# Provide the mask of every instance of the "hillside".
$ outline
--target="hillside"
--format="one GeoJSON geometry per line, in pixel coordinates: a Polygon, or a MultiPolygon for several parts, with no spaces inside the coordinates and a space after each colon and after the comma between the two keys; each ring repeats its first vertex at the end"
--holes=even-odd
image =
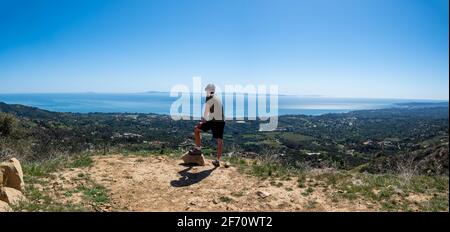
{"type": "MultiPolygon", "coordinates": [[[[230,168],[221,167],[213,171],[211,165],[204,167],[186,167],[181,165],[180,155],[193,146],[192,129],[196,121],[173,121],[167,115],[102,113],[80,114],[51,112],[28,106],[0,104],[0,161],[15,157],[22,161],[25,176],[27,201],[13,207],[15,211],[213,211],[220,210],[239,211],[448,211],[448,175],[449,171],[448,134],[448,106],[444,104],[412,104],[390,109],[354,111],[347,113],[316,116],[288,115],[279,117],[279,129],[272,132],[258,132],[258,122],[227,122],[225,134],[225,151],[224,158],[232,164],[230,168]]],[[[215,153],[210,134],[203,134],[203,151],[208,157],[215,153]]]]}
{"type": "Polygon", "coordinates": [[[329,169],[313,169],[306,172],[294,172],[264,161],[254,162],[250,160],[231,160],[232,166],[228,168],[223,167],[215,168],[209,163],[205,166],[183,166],[177,155],[161,155],[141,154],[129,155],[118,154],[105,156],[83,157],[59,163],[59,167],[45,174],[46,163],[42,166],[25,166],[28,201],[12,207],[17,211],[448,211],[448,178],[417,176],[407,180],[396,176],[364,174],[356,172],[341,172],[329,169]]]}
{"type": "MultiPolygon", "coordinates": [[[[422,104],[410,103],[397,108],[374,110],[364,110],[345,113],[316,116],[294,115],[280,116],[278,130],[271,132],[258,132],[259,121],[249,121],[245,123],[227,122],[224,137],[226,153],[250,158],[260,155],[272,155],[278,157],[286,165],[300,169],[305,162],[316,168],[331,167],[348,170],[364,165],[369,165],[368,172],[391,173],[396,171],[396,163],[404,157],[412,158],[421,174],[432,173],[440,175],[449,173],[448,158],[448,104],[422,104]]],[[[66,153],[75,154],[86,152],[102,152],[106,154],[113,152],[130,152],[145,151],[155,153],[165,153],[189,149],[193,143],[193,128],[196,121],[173,121],[167,115],[144,114],[97,113],[81,114],[51,112],[21,105],[0,104],[0,116],[4,112],[14,116],[17,122],[15,141],[2,145],[25,160],[40,160],[66,153]]],[[[212,152],[210,135],[205,134],[204,147],[208,154],[212,152]]]]}

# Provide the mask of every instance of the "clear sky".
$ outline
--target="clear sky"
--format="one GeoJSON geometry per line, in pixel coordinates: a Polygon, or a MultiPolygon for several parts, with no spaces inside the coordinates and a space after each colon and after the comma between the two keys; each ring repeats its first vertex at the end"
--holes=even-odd
{"type": "Polygon", "coordinates": [[[203,0],[168,0],[164,1],[138,0],[66,0],[0,0],[0,93],[57,92],[121,92],[168,91],[174,84],[191,84],[192,76],[201,76],[205,82],[213,82],[219,85],[230,84],[277,84],[281,93],[341,97],[449,99],[449,0],[269,0],[203,0]]]}

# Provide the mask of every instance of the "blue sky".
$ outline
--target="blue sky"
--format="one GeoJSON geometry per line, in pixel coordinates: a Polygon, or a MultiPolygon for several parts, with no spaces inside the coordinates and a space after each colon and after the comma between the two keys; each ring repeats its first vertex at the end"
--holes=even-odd
{"type": "Polygon", "coordinates": [[[449,91],[449,5],[448,0],[291,0],[242,0],[212,1],[208,0],[152,1],[77,0],[69,1],[0,0],[0,93],[58,92],[140,92],[153,90],[167,91],[175,84],[191,84],[192,76],[201,76],[204,82],[213,82],[219,85],[232,84],[277,84],[281,93],[342,97],[448,99],[449,91]]]}

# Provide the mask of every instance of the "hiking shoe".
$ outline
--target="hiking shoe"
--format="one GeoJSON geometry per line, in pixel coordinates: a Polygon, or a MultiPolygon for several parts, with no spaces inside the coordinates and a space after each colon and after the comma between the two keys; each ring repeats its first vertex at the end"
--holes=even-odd
{"type": "Polygon", "coordinates": [[[196,148],[193,149],[189,151],[189,155],[202,155],[202,151],[196,148]]]}
{"type": "Polygon", "coordinates": [[[212,161],[212,164],[216,167],[220,167],[220,161],[216,159],[217,160],[212,161]]]}

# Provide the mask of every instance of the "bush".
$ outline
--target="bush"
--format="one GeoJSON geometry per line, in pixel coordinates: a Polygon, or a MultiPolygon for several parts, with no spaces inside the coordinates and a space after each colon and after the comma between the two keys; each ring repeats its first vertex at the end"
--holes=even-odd
{"type": "Polygon", "coordinates": [[[17,120],[14,116],[10,114],[0,113],[0,136],[9,137],[13,135],[14,135],[17,130],[18,121],[17,120]]]}

